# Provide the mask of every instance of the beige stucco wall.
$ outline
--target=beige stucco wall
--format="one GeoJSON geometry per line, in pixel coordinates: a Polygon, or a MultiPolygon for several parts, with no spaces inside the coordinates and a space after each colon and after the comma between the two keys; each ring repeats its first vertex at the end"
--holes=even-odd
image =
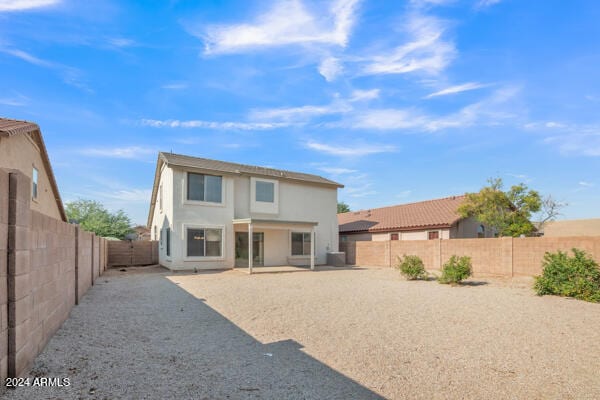
{"type": "MultiPolygon", "coordinates": [[[[315,228],[316,238],[316,247],[315,252],[317,263],[325,263],[327,251],[336,251],[338,247],[337,202],[337,189],[329,187],[298,183],[280,180],[278,185],[278,213],[263,213],[251,212],[251,203],[250,176],[222,176],[222,204],[198,203],[186,201],[186,169],[167,167],[161,174],[160,183],[163,187],[163,210],[161,214],[157,203],[153,217],[152,226],[171,226],[171,258],[166,258],[164,240],[158,251],[161,264],[173,269],[208,269],[231,268],[235,265],[235,231],[242,231],[248,228],[233,225],[232,220],[246,218],[291,221],[319,222],[315,228]],[[222,257],[188,259],[185,255],[186,250],[185,233],[187,227],[212,227],[224,229],[222,257]]],[[[290,227],[274,230],[261,230],[255,227],[255,232],[265,231],[265,265],[278,265],[287,264],[291,255],[290,231],[311,231],[305,226],[297,228],[290,227]]]]}
{"type": "Polygon", "coordinates": [[[593,219],[582,219],[574,220],[552,221],[546,223],[543,228],[544,237],[582,236],[600,236],[600,218],[593,219]]]}
{"type": "Polygon", "coordinates": [[[61,221],[62,217],[46,170],[41,155],[40,150],[28,134],[18,134],[7,137],[0,137],[0,168],[15,169],[22,171],[31,181],[34,167],[38,170],[38,198],[31,201],[31,209],[61,221]]]}

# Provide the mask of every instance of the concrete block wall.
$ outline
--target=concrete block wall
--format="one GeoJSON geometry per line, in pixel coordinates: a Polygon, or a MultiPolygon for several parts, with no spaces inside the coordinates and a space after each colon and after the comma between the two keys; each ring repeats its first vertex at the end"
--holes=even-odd
{"type": "Polygon", "coordinates": [[[0,169],[0,378],[21,376],[26,373],[34,359],[43,349],[52,336],[66,319],[74,305],[92,283],[92,237],[97,243],[97,275],[107,267],[100,256],[100,249],[105,241],[72,225],[30,209],[31,181],[20,171],[8,171],[0,169]],[[82,272],[81,281],[77,278],[81,266],[82,272]]]}
{"type": "Polygon", "coordinates": [[[9,219],[8,215],[9,207],[9,175],[7,171],[0,169],[0,381],[3,382],[8,375],[8,267],[7,263],[8,241],[8,225],[9,219]]]}
{"type": "Polygon", "coordinates": [[[546,252],[569,251],[573,248],[584,250],[600,264],[600,236],[592,237],[585,237],[517,238],[506,237],[502,238],[431,240],[399,241],[378,241],[344,242],[340,243],[340,251],[346,252],[346,264],[351,265],[382,267],[393,267],[396,262],[396,256],[409,255],[418,255],[423,261],[427,270],[439,270],[446,261],[453,255],[471,257],[474,276],[484,276],[488,275],[509,277],[518,276],[535,276],[541,274],[543,257],[546,252]]]}

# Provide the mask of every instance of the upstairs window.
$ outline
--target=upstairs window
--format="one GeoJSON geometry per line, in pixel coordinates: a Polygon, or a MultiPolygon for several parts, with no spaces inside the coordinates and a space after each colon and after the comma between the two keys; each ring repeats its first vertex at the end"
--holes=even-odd
{"type": "Polygon", "coordinates": [[[220,203],[222,202],[222,177],[220,176],[207,175],[194,173],[187,173],[187,200],[207,202],[220,203]]]}
{"type": "Polygon", "coordinates": [[[397,233],[392,233],[390,236],[390,240],[399,240],[399,234],[397,233]]]}
{"type": "Polygon", "coordinates": [[[258,179],[256,182],[256,199],[254,199],[258,202],[265,202],[274,203],[274,188],[275,186],[273,182],[259,181],[258,179]]]}
{"type": "Polygon", "coordinates": [[[292,232],[291,237],[291,250],[292,256],[309,256],[311,253],[311,233],[296,232],[292,232]]]}
{"type": "Polygon", "coordinates": [[[32,177],[32,199],[37,199],[38,195],[38,170],[34,167],[33,166],[32,177]]]}

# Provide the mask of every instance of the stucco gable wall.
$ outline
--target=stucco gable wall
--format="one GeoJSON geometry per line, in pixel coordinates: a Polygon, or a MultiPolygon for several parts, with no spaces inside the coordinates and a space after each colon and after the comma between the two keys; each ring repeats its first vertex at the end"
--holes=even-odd
{"type": "Polygon", "coordinates": [[[0,137],[0,168],[15,169],[19,170],[31,180],[33,173],[33,166],[38,170],[38,197],[31,202],[31,209],[56,219],[62,220],[62,216],[51,185],[48,173],[45,169],[40,150],[28,134],[19,134],[7,137],[0,137]]]}

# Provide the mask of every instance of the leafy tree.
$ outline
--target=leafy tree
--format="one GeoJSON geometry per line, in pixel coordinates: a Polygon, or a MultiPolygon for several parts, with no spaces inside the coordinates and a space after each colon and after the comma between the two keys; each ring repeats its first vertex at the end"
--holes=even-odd
{"type": "Polygon", "coordinates": [[[503,191],[503,183],[501,178],[488,179],[489,185],[482,188],[478,193],[466,193],[466,200],[457,210],[462,217],[473,217],[483,224],[491,228],[500,236],[510,236],[517,237],[521,235],[528,235],[536,230],[530,220],[533,213],[539,212],[542,208],[542,198],[538,192],[530,189],[523,183],[513,186],[507,191],[503,191]]]}
{"type": "Polygon", "coordinates": [[[102,204],[96,201],[80,199],[79,200],[67,203],[65,209],[69,221],[73,221],[79,224],[84,230],[93,232],[102,237],[115,237],[120,239],[124,239],[126,235],[132,232],[131,222],[128,216],[121,209],[114,213],[110,213],[102,204]]]}
{"type": "Polygon", "coordinates": [[[338,202],[337,207],[337,213],[344,213],[349,212],[351,211],[349,205],[344,202],[338,202]]]}

